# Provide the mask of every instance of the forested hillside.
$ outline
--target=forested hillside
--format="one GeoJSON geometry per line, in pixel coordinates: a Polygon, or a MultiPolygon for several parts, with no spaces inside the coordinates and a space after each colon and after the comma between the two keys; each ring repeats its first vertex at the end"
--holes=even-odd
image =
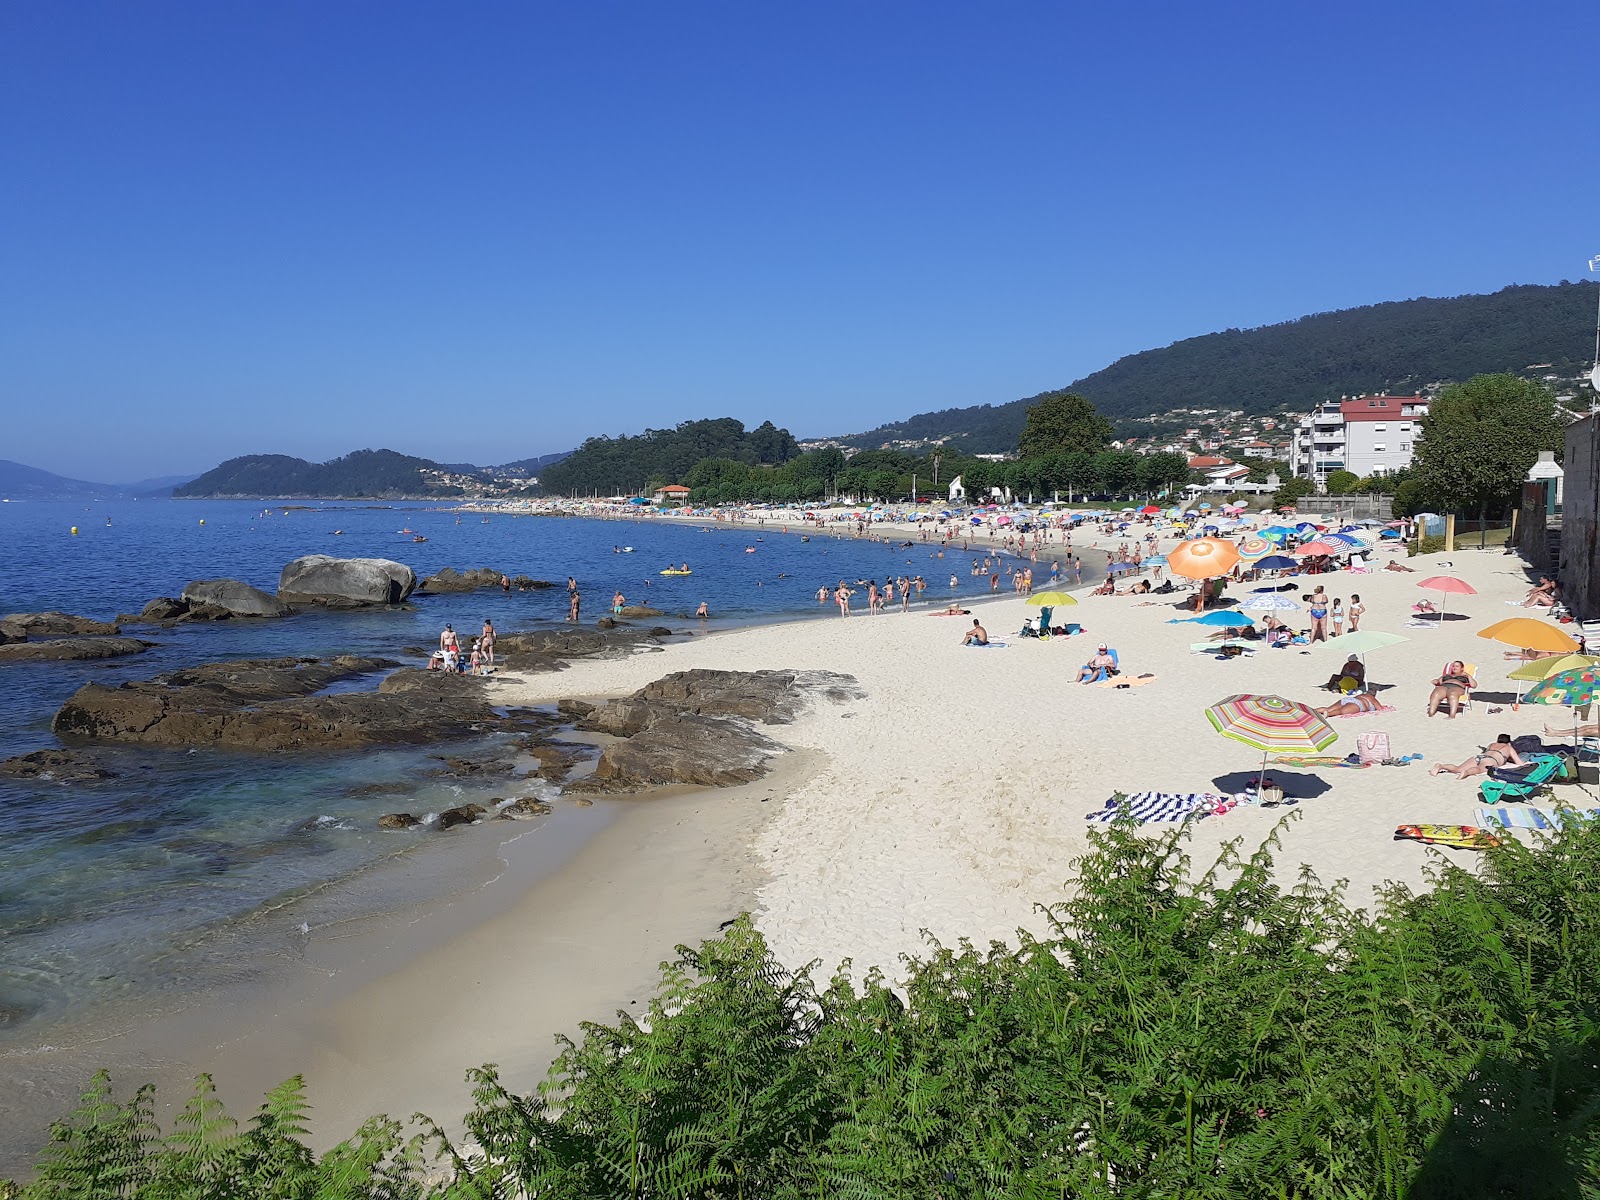
{"type": "Polygon", "coordinates": [[[177,497],[382,497],[462,494],[462,487],[447,485],[425,473],[447,469],[429,460],[403,455],[390,450],[360,450],[321,464],[285,455],[250,455],[231,459],[174,491],[177,497]]]}
{"type": "MultiPolygon", "coordinates": [[[[1596,306],[1595,284],[1567,283],[1552,286],[1514,285],[1489,295],[1413,299],[1312,315],[1284,323],[1247,330],[1229,329],[1127,356],[1068,385],[1115,421],[1187,407],[1241,409],[1250,414],[1309,408],[1318,401],[1339,395],[1385,390],[1399,392],[1435,382],[1465,380],[1480,373],[1521,372],[1543,363],[1534,373],[1576,374],[1588,365],[1593,349],[1596,306]]],[[[926,413],[837,439],[853,446],[876,447],[890,441],[949,438],[951,447],[970,454],[1014,451],[1030,399],[926,413]]]]}
{"type": "Polygon", "coordinates": [[[680,481],[698,463],[705,459],[727,460],[748,465],[780,465],[800,454],[793,435],[768,421],[748,432],[742,422],[732,418],[686,421],[670,429],[650,430],[637,436],[591,437],[572,455],[541,471],[540,483],[546,493],[576,496],[594,494],[606,495],[641,492],[650,485],[680,481]]]}

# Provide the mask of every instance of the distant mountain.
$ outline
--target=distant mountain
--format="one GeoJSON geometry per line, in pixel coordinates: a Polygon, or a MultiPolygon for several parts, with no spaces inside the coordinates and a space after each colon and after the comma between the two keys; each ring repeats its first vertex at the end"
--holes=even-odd
{"type": "Polygon", "coordinates": [[[139,497],[156,497],[169,496],[176,487],[181,486],[197,478],[197,474],[192,472],[187,474],[153,477],[119,485],[124,491],[139,497]]]}
{"type": "Polygon", "coordinates": [[[562,451],[514,461],[484,469],[495,475],[537,475],[542,469],[560,462],[572,456],[575,451],[562,451]]]}
{"type": "Polygon", "coordinates": [[[44,500],[110,497],[128,494],[127,489],[119,486],[72,479],[9,460],[0,460],[0,497],[15,499],[44,500]]]}
{"type": "Polygon", "coordinates": [[[231,459],[174,490],[176,497],[353,498],[444,497],[462,495],[476,467],[467,472],[389,450],[360,450],[321,464],[285,455],[250,455],[231,459]]]}
{"type": "MultiPolygon", "coordinates": [[[[1498,370],[1572,377],[1586,369],[1593,346],[1596,293],[1593,283],[1564,283],[1557,285],[1513,285],[1491,294],[1405,300],[1311,315],[1277,325],[1208,334],[1127,356],[1068,385],[1117,421],[1188,408],[1240,409],[1252,414],[1309,409],[1322,399],[1387,390],[1394,393],[1498,370]]],[[[954,449],[969,453],[997,453],[1015,450],[1030,399],[923,413],[858,434],[832,439],[861,449],[896,441],[945,441],[954,449]]]]}

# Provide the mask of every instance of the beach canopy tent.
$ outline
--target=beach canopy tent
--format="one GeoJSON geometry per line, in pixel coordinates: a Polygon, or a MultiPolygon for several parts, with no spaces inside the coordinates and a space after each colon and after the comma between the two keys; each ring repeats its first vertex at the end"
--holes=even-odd
{"type": "Polygon", "coordinates": [[[1264,786],[1268,753],[1282,753],[1317,754],[1335,742],[1338,736],[1326,720],[1307,706],[1276,695],[1237,694],[1225,698],[1205,710],[1205,716],[1218,733],[1262,752],[1261,781],[1257,788],[1264,786]]]}

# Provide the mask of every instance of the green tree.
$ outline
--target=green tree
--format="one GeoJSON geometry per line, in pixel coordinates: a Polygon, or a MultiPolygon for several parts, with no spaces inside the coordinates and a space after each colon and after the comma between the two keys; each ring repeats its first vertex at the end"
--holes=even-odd
{"type": "Polygon", "coordinates": [[[1164,452],[1145,456],[1140,459],[1138,477],[1140,486],[1148,493],[1155,493],[1187,482],[1189,475],[1186,456],[1175,452],[1164,452]]]}
{"type": "Polygon", "coordinates": [[[1279,508],[1293,505],[1301,498],[1315,493],[1315,486],[1310,480],[1297,477],[1290,477],[1284,481],[1273,495],[1272,505],[1279,508]]]}
{"type": "Polygon", "coordinates": [[[1111,438],[1112,426],[1086,398],[1068,391],[1058,391],[1045,394],[1026,410],[1026,421],[1019,443],[1020,455],[1025,458],[1063,453],[1085,452],[1092,454],[1103,451],[1111,438]]]}
{"type": "Polygon", "coordinates": [[[1475,510],[1482,519],[1489,509],[1513,502],[1539,451],[1563,449],[1565,425],[1557,414],[1553,393],[1539,384],[1505,373],[1478,376],[1466,382],[1445,388],[1431,405],[1429,414],[1423,421],[1413,471],[1423,501],[1449,511],[1475,510]]]}
{"type": "Polygon", "coordinates": [[[1345,470],[1337,470],[1330,473],[1325,480],[1326,491],[1330,495],[1339,496],[1350,495],[1357,491],[1362,480],[1352,472],[1345,470]]]}

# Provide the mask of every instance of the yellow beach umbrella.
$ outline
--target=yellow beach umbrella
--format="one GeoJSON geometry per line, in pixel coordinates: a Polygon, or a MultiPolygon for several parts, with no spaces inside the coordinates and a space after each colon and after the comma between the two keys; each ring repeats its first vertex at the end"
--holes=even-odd
{"type": "Polygon", "coordinates": [[[1573,652],[1579,649],[1579,643],[1556,625],[1529,617],[1519,617],[1502,620],[1478,631],[1477,636],[1516,647],[1548,652],[1573,652]]]}
{"type": "Polygon", "coordinates": [[[1566,670],[1600,665],[1600,656],[1591,656],[1575,654],[1566,654],[1532,660],[1524,663],[1508,673],[1509,678],[1522,681],[1538,682],[1566,670]]]}
{"type": "Polygon", "coordinates": [[[1050,591],[1031,595],[1024,601],[1027,605],[1039,607],[1045,606],[1054,607],[1077,604],[1076,599],[1069,594],[1058,591],[1050,591]]]}

